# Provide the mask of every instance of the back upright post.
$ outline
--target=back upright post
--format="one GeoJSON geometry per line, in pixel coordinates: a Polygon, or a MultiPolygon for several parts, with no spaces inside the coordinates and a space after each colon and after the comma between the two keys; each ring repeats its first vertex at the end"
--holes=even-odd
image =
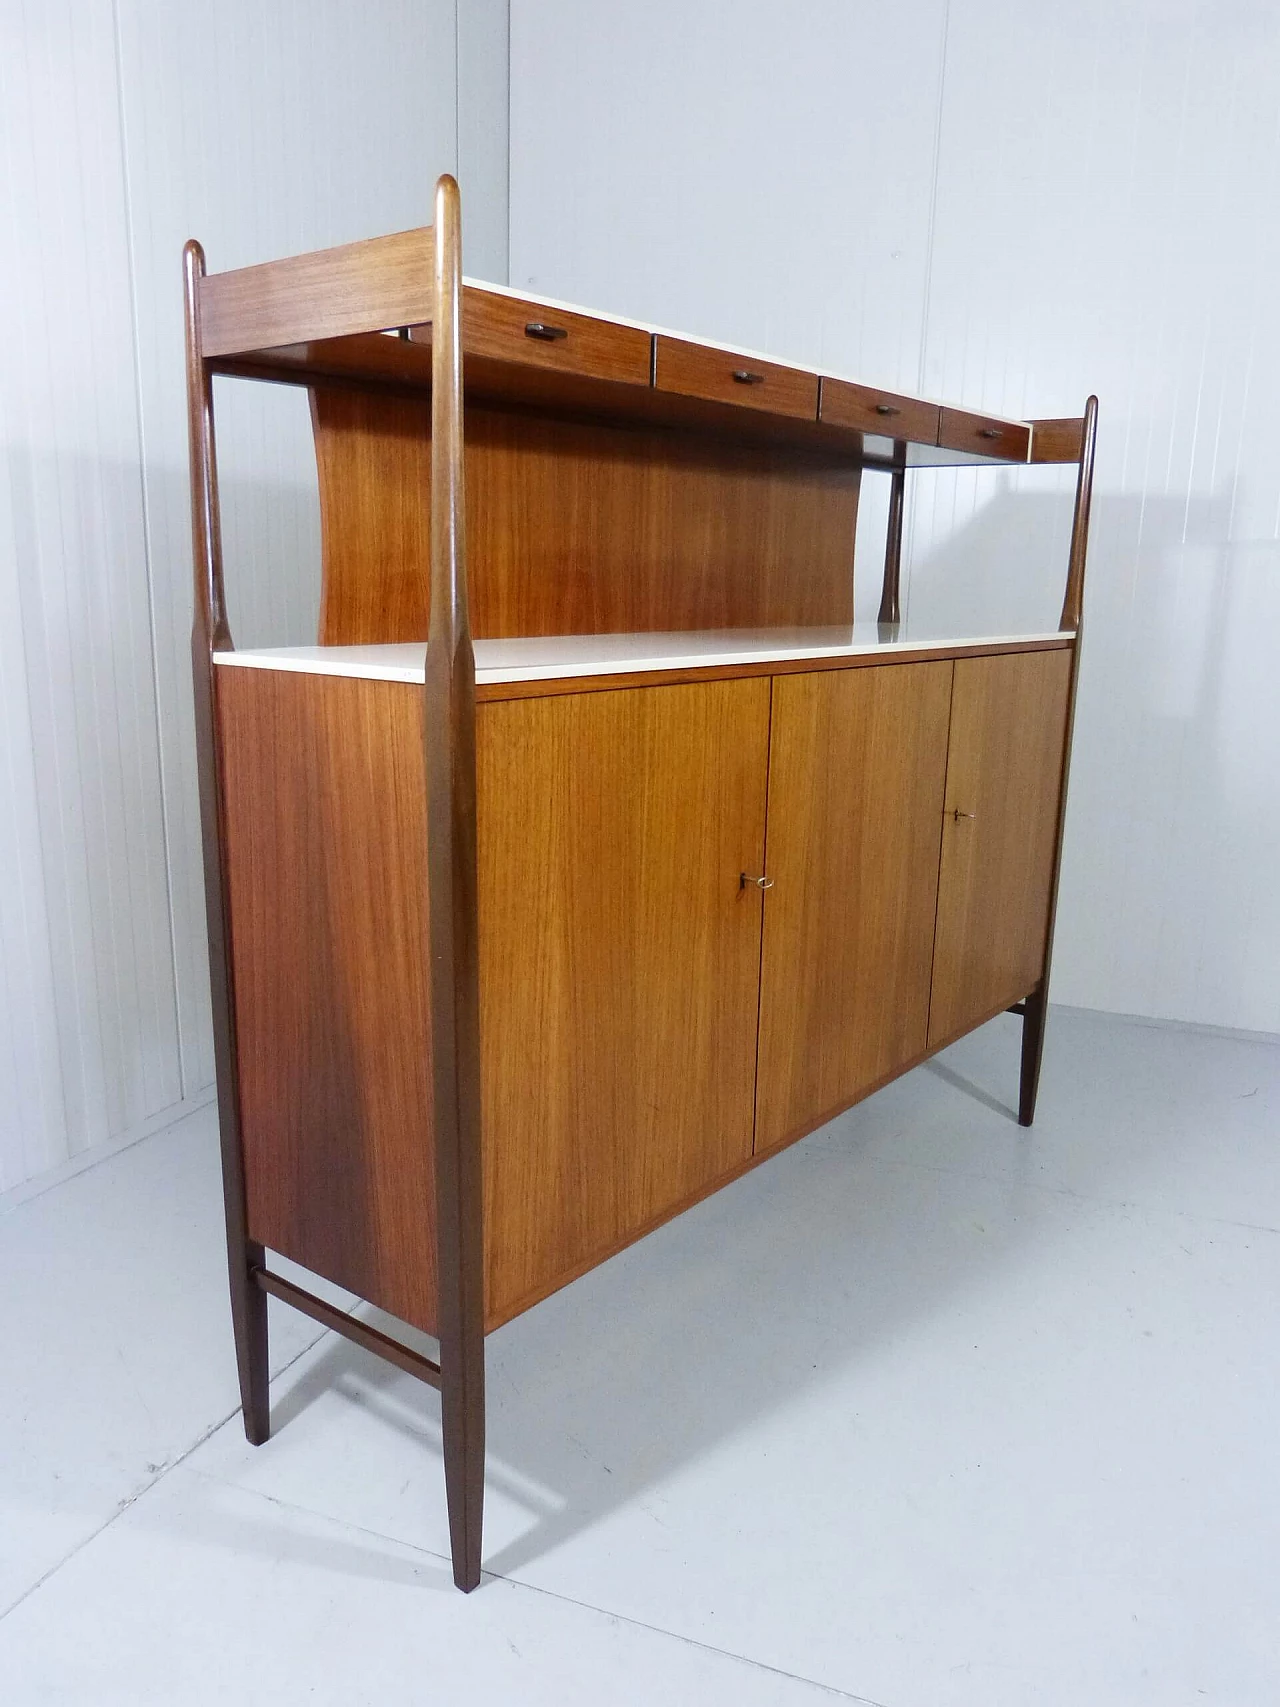
{"type": "Polygon", "coordinates": [[[1019,1123],[1030,1127],[1034,1117],[1043,1052],[1049,978],[1059,884],[1072,739],[1080,662],[1085,574],[1096,439],[1098,402],[1096,396],[1089,396],[1082,421],[1079,462],[1066,586],[1059,628],[1074,631],[1061,790],[1058,811],[1043,972],[1038,987],[1027,996],[1024,1007],[1019,1104],[1019,1123]]]}
{"type": "Polygon", "coordinates": [[[483,1257],[476,856],[475,681],[465,564],[460,212],[458,185],[445,175],[436,189],[432,344],[431,555],[430,619],[424,690],[424,737],[427,798],[433,1126],[436,1166],[439,1325],[443,1447],[454,1576],[457,1586],[467,1592],[479,1583],[485,1458],[483,1257]]]}
{"type": "Polygon", "coordinates": [[[215,1061],[232,1316],[245,1432],[251,1444],[262,1444],[269,1436],[269,1393],[267,1299],[252,1277],[264,1262],[263,1247],[248,1239],[236,1040],[222,771],[215,713],[214,653],[232,649],[224,597],[211,376],[201,348],[200,294],[206,261],[200,243],[190,240],[183,252],[186,358],[194,580],[194,607],[191,643],[197,760],[215,1061]]]}
{"type": "Polygon", "coordinates": [[[895,463],[891,477],[891,482],[881,603],[878,614],[878,623],[881,628],[898,624],[900,620],[900,574],[905,492],[905,443],[897,443],[895,447],[895,463]]]}

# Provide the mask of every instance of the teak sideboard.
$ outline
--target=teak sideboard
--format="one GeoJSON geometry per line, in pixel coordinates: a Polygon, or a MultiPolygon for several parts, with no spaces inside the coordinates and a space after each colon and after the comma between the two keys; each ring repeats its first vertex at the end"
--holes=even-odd
{"type": "Polygon", "coordinates": [[[479,1582],[484,1464],[484,1334],[1001,1011],[1023,1015],[1019,1119],[1032,1121],[1040,1062],[1080,633],[1096,415],[1021,423],[972,414],[462,280],[457,185],[437,185],[434,227],[214,276],[194,242],[184,252],[195,575],[193,663],[230,1282],[246,1432],[257,1443],[269,1434],[266,1297],[273,1294],[439,1388],[455,1581],[479,1582]],[[960,462],[1073,463],[1079,474],[1060,627],[1046,634],[945,636],[914,631],[899,614],[899,570],[906,471],[960,462]],[[235,651],[224,612],[212,379],[229,373],[308,388],[319,476],[324,569],[318,646],[235,651]],[[861,475],[871,469],[892,483],[879,622],[854,624],[853,553],[861,475]],[[438,1362],[272,1269],[273,1251],[438,1340],[438,1362]]]}

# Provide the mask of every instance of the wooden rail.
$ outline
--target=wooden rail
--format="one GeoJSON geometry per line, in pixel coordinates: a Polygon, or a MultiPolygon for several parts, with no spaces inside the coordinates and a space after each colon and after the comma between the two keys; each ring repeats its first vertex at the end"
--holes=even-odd
{"type": "Polygon", "coordinates": [[[337,1332],[362,1348],[372,1352],[409,1374],[436,1388],[441,1385],[441,1371],[437,1364],[375,1328],[264,1267],[258,1266],[252,1270],[252,1279],[262,1293],[274,1296],[331,1330],[337,1332]]]}
{"type": "Polygon", "coordinates": [[[431,318],[434,244],[432,228],[420,229],[200,278],[201,354],[205,359],[245,354],[284,345],[418,324],[431,318]]]}

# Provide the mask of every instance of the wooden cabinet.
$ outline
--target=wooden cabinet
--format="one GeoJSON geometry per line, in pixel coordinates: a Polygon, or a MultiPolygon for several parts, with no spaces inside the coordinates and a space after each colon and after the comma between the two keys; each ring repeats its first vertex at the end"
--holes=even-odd
{"type": "Polygon", "coordinates": [[[933,1048],[997,1013],[1039,985],[1045,961],[1066,733],[1070,662],[1066,653],[1024,653],[955,662],[929,1036],[933,1048]]]}
{"type": "Polygon", "coordinates": [[[768,1151],[821,1124],[946,1041],[1035,990],[1043,968],[1070,656],[1056,650],[522,699],[482,706],[478,720],[482,1082],[485,1177],[486,1320],[503,1321],[768,1151]]]}
{"type": "Polygon", "coordinates": [[[765,1150],[823,1121],[923,1054],[926,1041],[952,664],[937,662],[778,677],[775,682],[769,771],[768,874],[762,960],[756,1150],[765,1150]]]}
{"type": "Polygon", "coordinates": [[[438,1389],[455,1582],[479,1582],[485,1458],[484,1335],[613,1252],[1013,1002],[1024,1016],[1019,1119],[1031,1123],[1042,1043],[1070,710],[1076,677],[1096,416],[1005,422],[462,281],[458,189],[443,178],[433,227],[207,277],[198,243],[183,251],[194,558],[193,685],[230,1288],[245,1430],[256,1444],[270,1434],[266,1298],[273,1295],[438,1389]],[[1035,458],[1078,466],[1071,550],[1059,628],[1037,635],[916,635],[897,616],[907,470],[919,465],[1035,458]],[[217,375],[301,385],[310,391],[322,521],[320,645],[237,652],[225,613],[212,388],[217,375]],[[881,624],[855,625],[852,575],[862,477],[890,479],[881,624]],[[438,1339],[438,1359],[310,1290],[276,1260],[287,1259],[438,1339]]]}
{"type": "MultiPolygon", "coordinates": [[[[608,689],[544,692],[481,704],[477,716],[479,977],[486,1324],[495,1327],[765,1154],[840,1112],[938,1046],[1037,988],[1044,963],[1070,653],[1054,650],[608,689]]],[[[425,840],[416,694],[408,684],[267,668],[221,670],[220,716],[228,778],[225,796],[247,1210],[250,1235],[430,1333],[437,1328],[430,1190],[420,1135],[430,1127],[425,840]]]]}
{"type": "Polygon", "coordinates": [[[478,720],[479,884],[487,1318],[500,1321],[614,1250],[748,1160],[751,1155],[762,890],[739,879],[763,869],[770,682],[759,679],[517,700],[482,706],[478,720]]]}

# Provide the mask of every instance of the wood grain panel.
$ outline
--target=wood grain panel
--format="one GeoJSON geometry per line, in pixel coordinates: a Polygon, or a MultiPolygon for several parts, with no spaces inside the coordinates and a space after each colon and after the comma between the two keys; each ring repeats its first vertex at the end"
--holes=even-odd
{"type": "MultiPolygon", "coordinates": [[[[583,313],[557,309],[468,287],[463,294],[463,352],[511,363],[649,387],[652,358],[652,334],[642,330],[583,313]]],[[[431,343],[430,325],[411,328],[410,341],[431,343]]]]}
{"type": "Polygon", "coordinates": [[[660,334],[654,340],[654,384],[657,389],[723,402],[812,421],[817,419],[818,375],[660,334]]]}
{"type": "Polygon", "coordinates": [[[952,664],[945,661],[783,677],[774,681],[769,773],[767,872],[774,885],[766,894],[761,996],[756,1148],[766,1150],[846,1105],[920,1054],[926,1042],[952,664]]]}
{"type": "MultiPolygon", "coordinates": [[[[473,632],[477,638],[570,633],[839,624],[853,621],[852,567],[860,472],[780,446],[716,441],[677,433],[470,408],[466,416],[468,568],[473,632]]],[[[426,638],[430,615],[426,549],[430,470],[425,407],[409,400],[318,389],[313,407],[324,529],[321,643],[350,644],[426,638]]]]}
{"type": "Polygon", "coordinates": [[[224,746],[228,867],[232,912],[244,1160],[250,1237],[430,1333],[436,1330],[435,1203],[430,1114],[430,1038],[426,943],[427,871],[420,691],[408,685],[267,671],[221,669],[214,673],[224,746]]]}
{"type": "Polygon", "coordinates": [[[1039,983],[1043,970],[1064,754],[1071,655],[1067,650],[957,660],[955,664],[929,1033],[930,1043],[954,1035],[1027,994],[1039,983]]]}
{"type": "Polygon", "coordinates": [[[937,445],[940,409],[937,405],[824,376],[821,381],[820,418],[823,422],[917,443],[937,445]]]}
{"type": "Polygon", "coordinates": [[[323,568],[319,636],[321,644],[397,642],[425,639],[430,621],[430,401],[374,395],[353,390],[327,390],[310,394],[319,483],[323,568]]]}
{"type": "Polygon", "coordinates": [[[205,277],[200,290],[201,354],[210,357],[408,325],[431,317],[434,240],[432,228],[426,227],[205,277]]]}
{"type": "Polygon", "coordinates": [[[759,873],[763,854],[769,683],[755,680],[483,705],[478,722],[479,841],[488,1319],[502,1319],[614,1248],[751,1155],[761,911],[761,890],[739,885],[740,872],[759,873]]]}

